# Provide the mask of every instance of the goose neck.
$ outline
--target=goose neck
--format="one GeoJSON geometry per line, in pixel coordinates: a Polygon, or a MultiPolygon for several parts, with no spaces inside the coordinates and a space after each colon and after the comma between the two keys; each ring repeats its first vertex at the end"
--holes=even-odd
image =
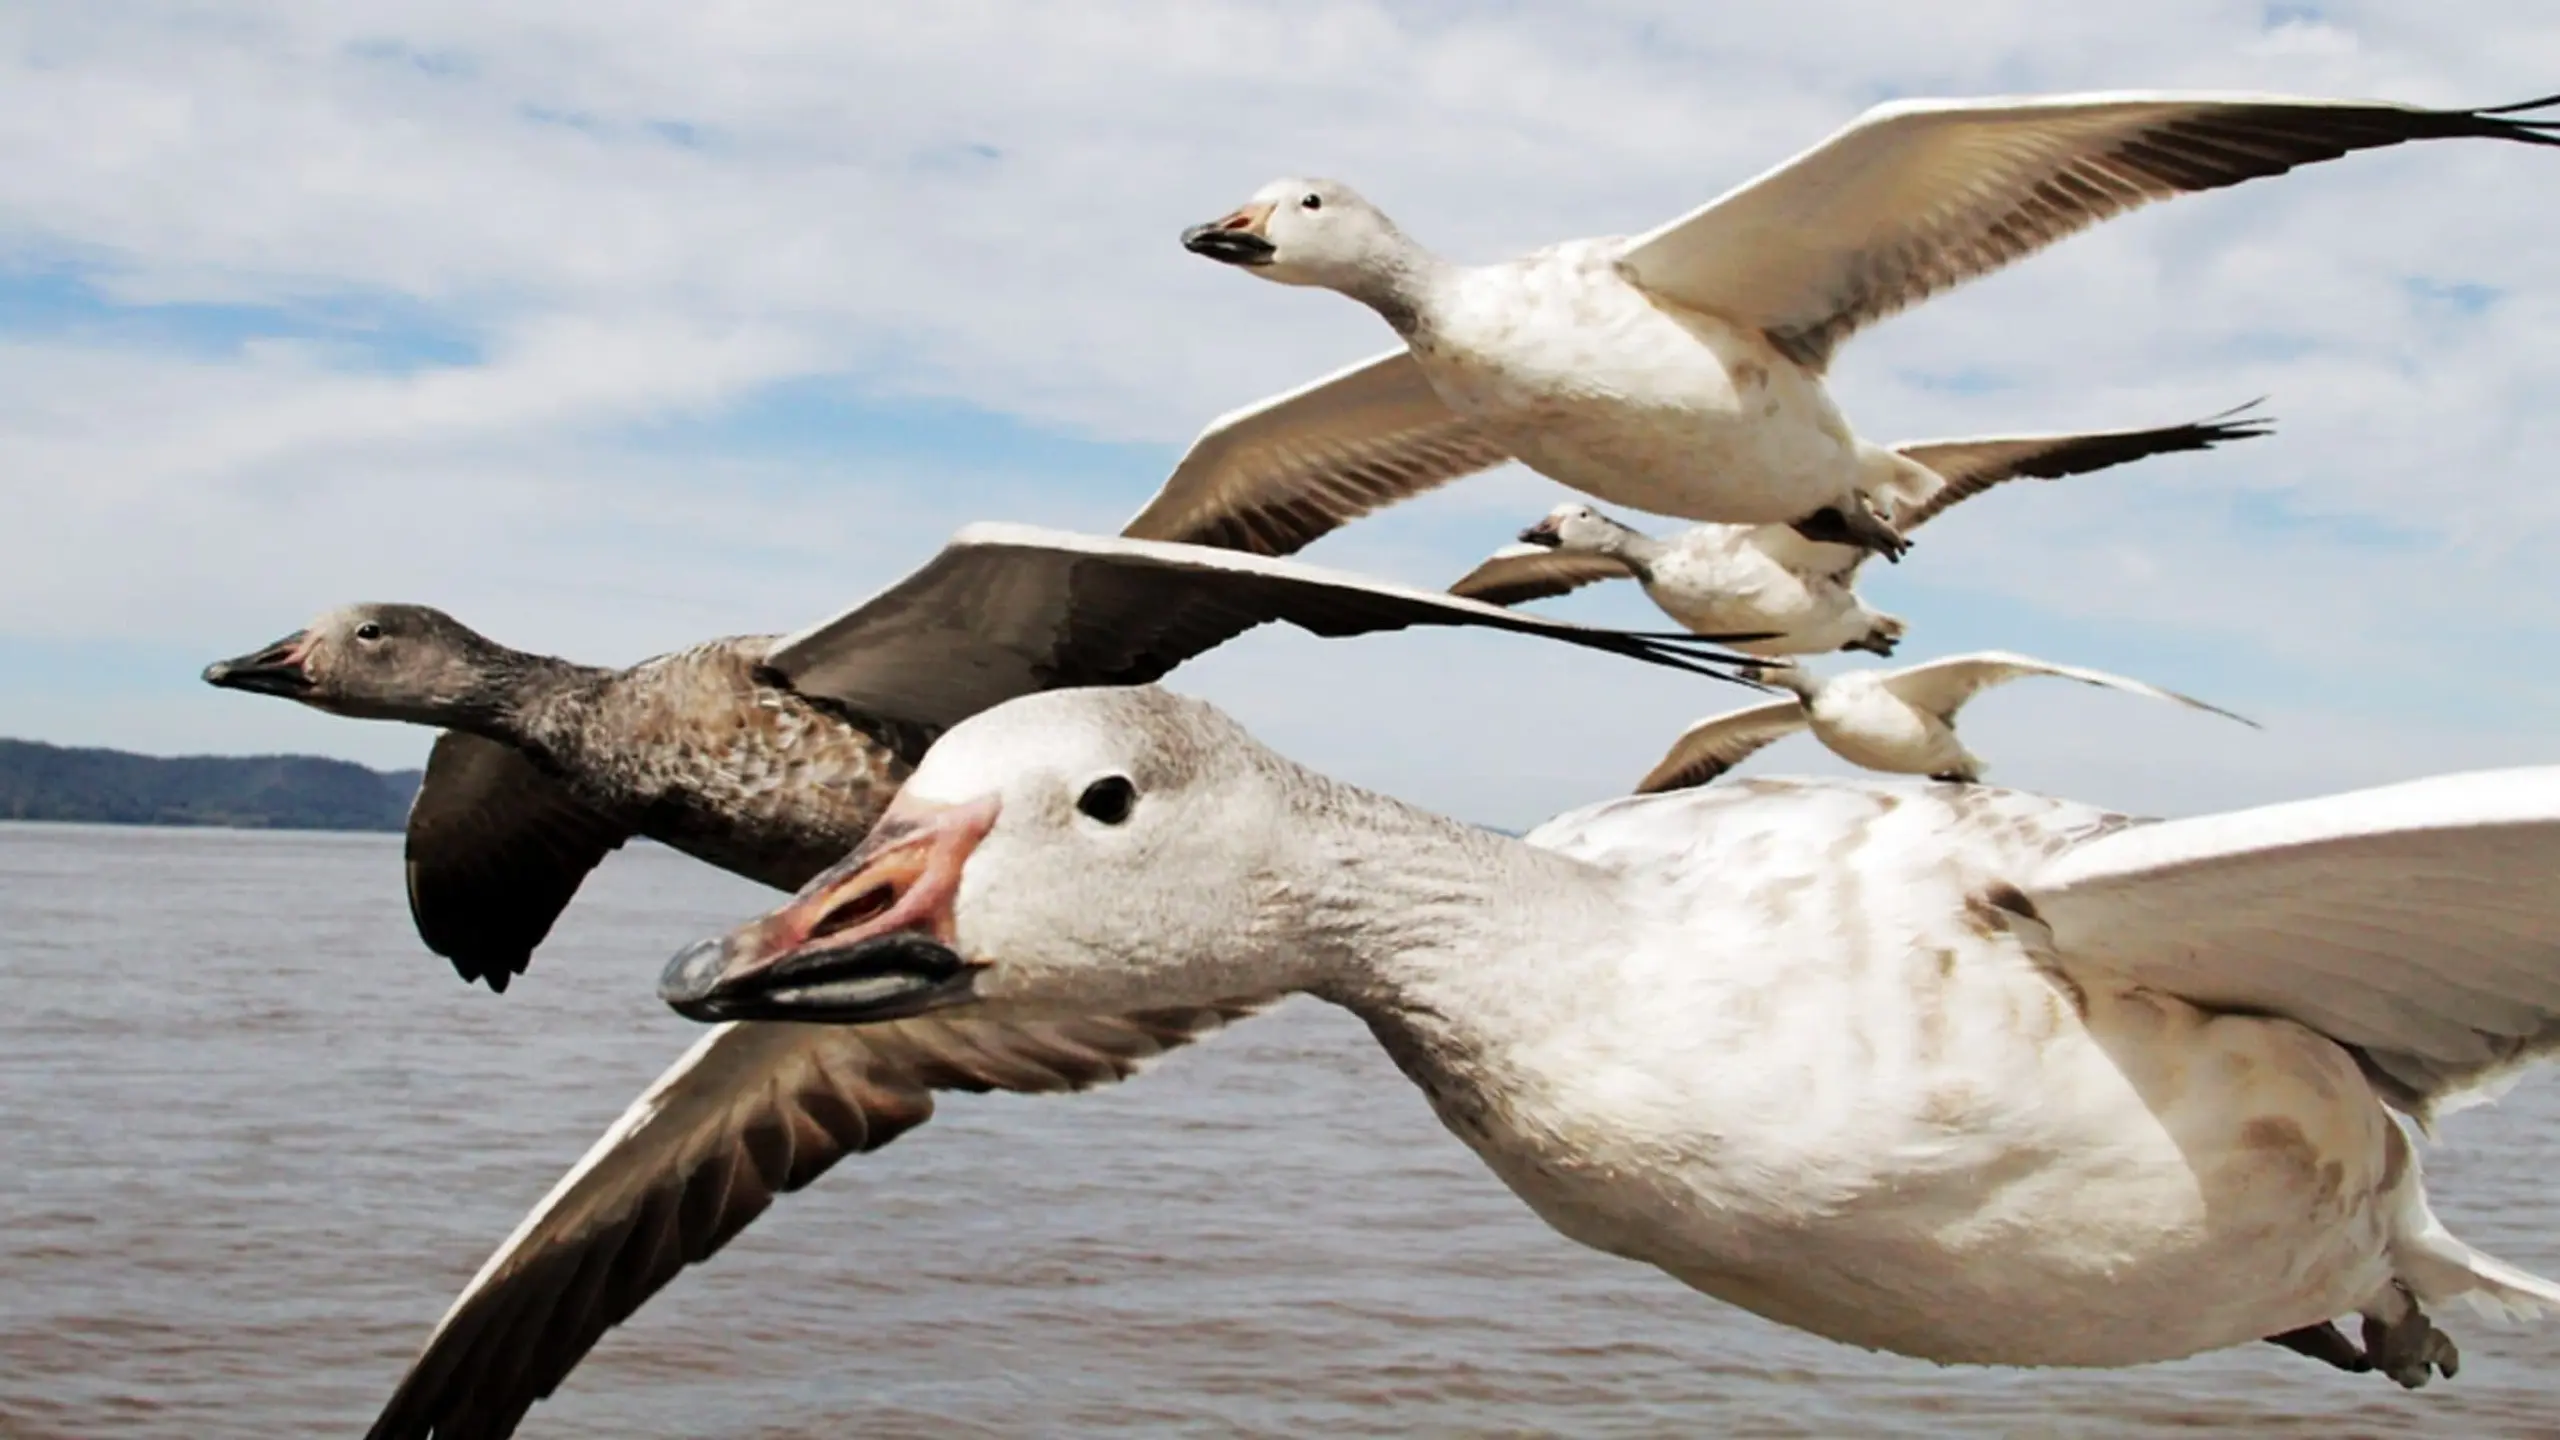
{"type": "Polygon", "coordinates": [[[1362,1016],[1377,1032],[1436,1037],[1440,1044],[1470,1049],[1537,1029],[1570,1002],[1560,991],[1587,980],[1588,971],[1570,959],[1622,946],[1625,921],[1604,871],[1482,828],[1357,791],[1360,804],[1325,804],[1325,821],[1301,826],[1308,836],[1292,891],[1292,942],[1314,978],[1305,988],[1362,1016]]]}
{"type": "Polygon", "coordinates": [[[559,752],[580,722],[593,687],[612,673],[555,657],[513,650],[493,643],[472,657],[465,686],[445,701],[443,724],[493,739],[546,752],[559,752]]]}
{"type": "Polygon", "coordinates": [[[1409,340],[1430,326],[1455,275],[1457,268],[1398,233],[1385,238],[1355,271],[1344,293],[1377,312],[1401,336],[1409,340]]]}

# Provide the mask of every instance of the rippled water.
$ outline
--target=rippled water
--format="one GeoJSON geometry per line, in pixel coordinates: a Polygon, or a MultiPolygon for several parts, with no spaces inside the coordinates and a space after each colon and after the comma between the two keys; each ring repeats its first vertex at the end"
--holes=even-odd
{"type": "MultiPolygon", "coordinates": [[[[2094,1435],[2236,1427],[2285,1436],[2560,1434],[2560,1334],[2450,1317],[2467,1362],[2459,1379],[2413,1396],[2265,1347],[2105,1375],[1946,1371],[1788,1333],[1550,1233],[1472,1161],[1346,1016],[1303,1001],[1108,1093],[1059,1099],[949,1097],[935,1124],[793,1196],[607,1340],[520,1432],[529,1437],[1387,1433],[1517,1435],[2094,1435]]],[[[767,892],[647,848],[609,862],[511,995],[464,989],[408,930],[396,838],[0,825],[0,1437],[358,1435],[449,1298],[550,1182],[696,1032],[651,999],[657,965],[678,943],[766,904],[767,892]]],[[[2560,1272],[2552,1167],[2560,1108],[2548,1083],[2456,1121],[2429,1161],[2448,1223],[2509,1260],[2560,1272]]]]}

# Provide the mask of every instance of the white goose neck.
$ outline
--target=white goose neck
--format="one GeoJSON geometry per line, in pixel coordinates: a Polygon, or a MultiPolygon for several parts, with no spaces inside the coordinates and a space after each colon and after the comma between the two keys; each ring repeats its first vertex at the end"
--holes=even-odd
{"type": "Polygon", "coordinates": [[[1400,336],[1411,339],[1427,325],[1457,269],[1399,232],[1389,231],[1356,270],[1342,292],[1379,313],[1400,336]]]}
{"type": "Polygon", "coordinates": [[[1803,706],[1810,710],[1829,682],[1826,678],[1799,667],[1791,667],[1785,670],[1766,672],[1767,682],[1795,695],[1803,706]]]}
{"type": "Polygon", "coordinates": [[[1308,991],[1360,1014],[1409,1072],[1415,1067],[1409,1046],[1450,1053],[1477,1052],[1535,1032],[1558,1014],[1553,996],[1592,977],[1581,958],[1622,948],[1627,925],[1609,875],[1579,861],[1332,781],[1305,796],[1289,888],[1289,941],[1308,965],[1308,991]]]}
{"type": "Polygon", "coordinates": [[[1609,541],[1604,553],[1644,571],[1650,570],[1671,548],[1668,543],[1627,525],[1613,524],[1609,541]]]}

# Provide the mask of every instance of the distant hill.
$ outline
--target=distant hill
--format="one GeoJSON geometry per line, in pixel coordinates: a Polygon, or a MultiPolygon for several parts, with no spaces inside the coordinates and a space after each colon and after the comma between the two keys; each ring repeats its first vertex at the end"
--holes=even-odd
{"type": "Polygon", "coordinates": [[[66,748],[37,742],[0,739],[0,819],[133,824],[341,830],[399,830],[421,779],[421,771],[380,772],[345,761],[306,756],[200,757],[163,758],[105,749],[66,748]]]}

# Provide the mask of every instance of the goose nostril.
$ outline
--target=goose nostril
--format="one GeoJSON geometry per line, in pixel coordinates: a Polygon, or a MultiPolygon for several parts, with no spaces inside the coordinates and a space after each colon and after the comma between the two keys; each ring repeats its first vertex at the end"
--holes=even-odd
{"type": "Polygon", "coordinates": [[[865,890],[849,903],[831,910],[811,928],[807,939],[815,941],[865,924],[886,912],[898,899],[898,890],[894,883],[884,881],[865,890]]]}

